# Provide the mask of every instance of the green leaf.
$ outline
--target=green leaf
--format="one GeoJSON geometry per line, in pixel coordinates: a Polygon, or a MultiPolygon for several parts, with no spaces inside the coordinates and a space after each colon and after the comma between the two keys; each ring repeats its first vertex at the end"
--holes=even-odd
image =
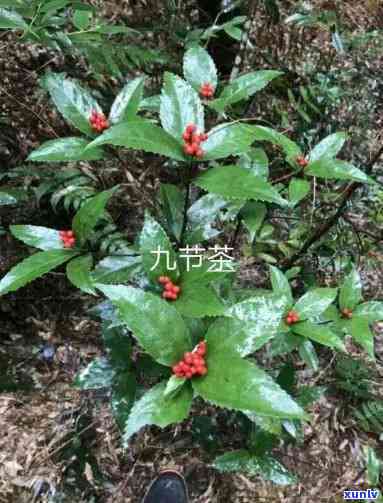
{"type": "Polygon", "coordinates": [[[107,256],[99,262],[91,274],[93,283],[114,284],[122,283],[128,281],[131,277],[140,267],[142,262],[141,257],[134,255],[121,256],[115,255],[117,256],[107,256]]]}
{"type": "Polygon", "coordinates": [[[285,307],[290,307],[293,303],[293,297],[291,288],[288,280],[281,270],[280,270],[274,266],[269,266],[271,274],[271,282],[274,293],[279,296],[285,296],[289,304],[290,305],[285,307]]]}
{"type": "Polygon", "coordinates": [[[371,302],[366,302],[357,306],[354,311],[353,315],[357,317],[365,317],[370,323],[383,320],[383,302],[375,301],[369,301],[371,302]]]}
{"type": "Polygon", "coordinates": [[[260,229],[263,223],[267,213],[266,205],[262,203],[254,201],[248,201],[241,210],[241,215],[243,222],[245,226],[249,232],[250,236],[250,241],[253,241],[257,233],[260,229]]]}
{"type": "Polygon", "coordinates": [[[60,112],[68,122],[85,134],[92,136],[94,133],[89,122],[92,110],[95,110],[101,113],[102,111],[96,100],[91,95],[88,91],[81,87],[77,81],[66,78],[64,74],[60,74],[48,73],[42,80],[42,85],[48,90],[53,101],[60,112]]]}
{"type": "Polygon", "coordinates": [[[0,206],[10,205],[14,205],[23,200],[26,199],[27,194],[26,190],[19,189],[15,189],[10,187],[0,187],[0,206]]]}
{"type": "Polygon", "coordinates": [[[95,290],[93,286],[93,282],[90,273],[93,263],[93,259],[91,254],[87,254],[76,258],[72,260],[67,264],[66,271],[68,279],[71,283],[82,291],[89,294],[96,295],[95,290]]]}
{"type": "Polygon", "coordinates": [[[112,411],[120,430],[123,430],[128,419],[135,400],[137,384],[136,381],[135,376],[128,372],[126,372],[117,374],[112,391],[111,402],[112,411]]]}
{"type": "Polygon", "coordinates": [[[250,411],[265,416],[285,418],[295,418],[304,419],[306,416],[303,410],[277,383],[262,370],[249,361],[242,359],[236,352],[221,347],[222,337],[220,331],[209,331],[206,337],[207,343],[207,355],[206,360],[208,372],[205,376],[193,379],[192,384],[196,393],[206,400],[218,406],[241,411],[250,411]]]}
{"type": "Polygon", "coordinates": [[[160,116],[162,127],[181,144],[183,142],[182,137],[187,125],[192,123],[196,125],[199,133],[204,132],[204,110],[198,95],[189,84],[179,77],[169,72],[165,72],[164,77],[164,84],[162,90],[161,97],[160,116]]]}
{"type": "Polygon", "coordinates": [[[341,351],[345,351],[344,345],[342,341],[336,334],[332,332],[328,325],[318,325],[314,324],[309,321],[304,321],[292,325],[291,328],[294,333],[308,338],[323,345],[340,350],[341,351]]]}
{"type": "Polygon", "coordinates": [[[230,199],[248,200],[250,199],[266,201],[284,206],[286,202],[272,186],[262,178],[256,177],[248,170],[239,166],[229,165],[231,166],[216,167],[210,169],[198,177],[194,182],[198,186],[209,192],[217,194],[225,198],[230,199]]]}
{"type": "Polygon", "coordinates": [[[316,372],[319,368],[319,360],[314,346],[311,341],[307,339],[302,341],[298,348],[300,356],[305,363],[312,369],[316,372]]]}
{"type": "Polygon", "coordinates": [[[162,207],[162,211],[166,220],[167,226],[177,240],[180,239],[183,226],[183,222],[185,202],[185,195],[177,186],[170,184],[161,184],[160,189],[160,199],[162,207]]]}
{"type": "Polygon", "coordinates": [[[100,357],[101,358],[96,358],[83,370],[78,373],[74,381],[74,385],[78,388],[84,390],[107,388],[111,387],[115,374],[114,370],[107,359],[100,357]]]}
{"type": "Polygon", "coordinates": [[[139,108],[142,98],[144,85],[145,81],[145,77],[138,77],[127,82],[127,83],[117,96],[112,105],[109,116],[109,120],[112,125],[126,121],[133,120],[135,117],[139,108]]]}
{"type": "Polygon", "coordinates": [[[347,134],[340,132],[328,136],[319,143],[315,147],[310,154],[309,159],[310,162],[318,161],[319,159],[326,158],[330,159],[336,157],[339,152],[342,148],[347,138],[347,134]]]}
{"type": "Polygon", "coordinates": [[[114,126],[110,128],[88,145],[88,148],[105,144],[110,144],[162,155],[166,156],[179,161],[185,161],[186,159],[182,150],[181,144],[165,131],[161,128],[152,123],[147,120],[137,118],[133,121],[125,122],[114,126]]]}
{"type": "Polygon", "coordinates": [[[140,111],[141,110],[146,110],[150,112],[159,113],[160,109],[161,98],[160,95],[155,95],[142,99],[139,106],[140,111]]]}
{"type": "Polygon", "coordinates": [[[164,392],[164,396],[166,397],[170,396],[174,396],[181,388],[185,383],[186,382],[186,378],[181,378],[174,375],[169,378],[169,379],[166,385],[166,388],[164,392]]]}
{"type": "Polygon", "coordinates": [[[102,159],[104,154],[103,150],[100,148],[90,148],[86,150],[85,149],[89,143],[89,141],[83,138],[71,137],[66,138],[62,138],[45,142],[28,156],[27,160],[34,162],[65,162],[74,161],[97,160],[102,159]]]}
{"type": "Polygon", "coordinates": [[[142,347],[158,362],[167,366],[172,366],[181,359],[184,353],[189,350],[191,344],[187,327],[175,307],[158,296],[129,286],[113,285],[96,285],[112,302],[118,309],[120,318],[132,332],[142,347]]]}
{"type": "Polygon", "coordinates": [[[289,185],[289,199],[291,206],[295,206],[306,197],[309,193],[311,189],[311,185],[308,181],[303,179],[293,178],[289,185]]]}
{"type": "Polygon", "coordinates": [[[21,15],[14,11],[11,11],[0,7],[0,29],[17,29],[28,30],[28,24],[26,23],[21,15]]]}
{"type": "Polygon", "coordinates": [[[115,186],[114,188],[104,191],[86,200],[74,217],[72,224],[73,231],[78,239],[82,242],[86,240],[91,234],[100,219],[104,215],[106,206],[110,198],[117,188],[115,186]]]}
{"type": "Polygon", "coordinates": [[[130,437],[146,425],[155,425],[163,428],[173,423],[182,421],[188,416],[192,400],[192,392],[190,386],[183,386],[179,392],[174,396],[165,397],[164,393],[166,386],[166,382],[161,382],[145,393],[143,397],[136,402],[132,409],[128,419],[125,425],[123,436],[123,446],[127,447],[130,437]]]}
{"type": "Polygon", "coordinates": [[[284,135],[270,128],[262,126],[255,126],[255,136],[254,140],[259,141],[267,141],[282,148],[287,157],[291,158],[295,158],[303,154],[302,153],[300,147],[295,143],[284,135]]]}
{"type": "Polygon", "coordinates": [[[159,276],[166,275],[176,280],[179,275],[178,266],[175,253],[168,237],[166,233],[159,223],[151,217],[150,213],[146,213],[144,225],[140,235],[140,252],[142,256],[142,261],[144,269],[149,279],[156,283],[159,276]]]}
{"type": "Polygon", "coordinates": [[[238,163],[240,167],[248,169],[256,176],[263,178],[267,180],[269,175],[268,160],[267,156],[265,152],[262,148],[251,148],[241,156],[238,163]]]}
{"type": "Polygon", "coordinates": [[[337,288],[317,288],[308,292],[301,297],[296,303],[293,308],[299,315],[301,321],[306,319],[315,318],[321,315],[330,305],[335,300],[337,293],[337,288]]]}
{"type": "Polygon", "coordinates": [[[310,163],[305,170],[305,174],[327,179],[348,180],[352,180],[363,183],[373,183],[370,177],[362,171],[351,164],[345,161],[323,157],[319,160],[310,163]]]}
{"type": "Polygon", "coordinates": [[[104,319],[101,326],[103,341],[112,365],[116,368],[126,370],[131,366],[132,346],[132,339],[129,334],[128,329],[122,326],[117,326],[111,321],[104,319]]]}
{"type": "Polygon", "coordinates": [[[42,250],[63,249],[63,243],[59,235],[59,231],[44,227],[29,225],[13,225],[9,227],[12,235],[29,246],[41,249],[42,250]]]}
{"type": "Polygon", "coordinates": [[[196,244],[212,238],[220,234],[220,231],[214,227],[214,225],[218,217],[220,210],[227,206],[227,201],[224,199],[214,194],[206,194],[201,197],[194,203],[190,206],[187,212],[188,230],[186,237],[187,244],[196,244]]]}
{"type": "Polygon", "coordinates": [[[218,316],[223,314],[225,310],[225,307],[222,303],[213,289],[207,286],[196,283],[181,283],[181,293],[177,300],[173,304],[180,314],[186,317],[200,318],[206,316],[218,316]]]}
{"type": "Polygon", "coordinates": [[[38,252],[27,258],[11,269],[0,281],[0,295],[17,290],[35,279],[43,275],[67,261],[76,256],[78,252],[71,250],[50,250],[48,251],[38,252]]]}
{"type": "Polygon", "coordinates": [[[255,127],[253,126],[236,122],[238,123],[224,123],[217,126],[210,130],[208,134],[208,139],[201,144],[204,154],[202,160],[205,161],[228,157],[229,156],[239,155],[247,152],[249,148],[255,139],[255,127]]]}
{"type": "Polygon", "coordinates": [[[249,73],[239,77],[226,86],[218,99],[214,100],[210,103],[210,106],[219,112],[223,112],[227,106],[249,98],[249,97],[265,87],[274,79],[282,75],[282,72],[270,70],[262,70],[249,73]]]}
{"type": "Polygon", "coordinates": [[[209,82],[215,89],[217,86],[217,70],[213,60],[207,51],[200,47],[194,47],[185,52],[183,63],[183,70],[185,79],[192,85],[194,89],[198,92],[203,84],[209,82]]]}
{"type": "Polygon", "coordinates": [[[368,320],[366,318],[357,316],[354,315],[351,321],[351,333],[354,340],[361,345],[372,359],[375,359],[374,348],[374,335],[370,329],[368,320]]]}
{"type": "Polygon", "coordinates": [[[75,27],[79,30],[86,30],[90,25],[91,24],[92,12],[88,11],[80,10],[75,10],[73,14],[73,23],[75,27]]]}
{"type": "Polygon", "coordinates": [[[368,484],[372,486],[378,486],[379,484],[380,476],[383,471],[383,462],[378,458],[374,449],[370,446],[364,446],[363,449],[364,455],[366,460],[367,470],[368,484]]]}
{"type": "Polygon", "coordinates": [[[362,285],[360,277],[357,270],[353,268],[349,275],[345,279],[340,289],[339,300],[339,305],[341,309],[349,309],[353,310],[363,299],[362,294],[362,285]]]}

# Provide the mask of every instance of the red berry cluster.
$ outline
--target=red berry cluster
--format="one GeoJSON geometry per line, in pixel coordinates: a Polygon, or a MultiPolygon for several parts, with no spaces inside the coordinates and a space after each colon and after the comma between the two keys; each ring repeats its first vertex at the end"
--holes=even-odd
{"type": "Polygon", "coordinates": [[[309,163],[309,161],[303,156],[298,156],[296,159],[297,164],[303,168],[307,167],[307,166],[309,163]]]}
{"type": "Polygon", "coordinates": [[[291,325],[298,322],[300,319],[299,315],[297,312],[293,311],[289,311],[285,319],[286,323],[289,325],[291,325]]]}
{"type": "Polygon", "coordinates": [[[201,376],[206,375],[207,371],[206,363],[204,357],[206,354],[206,342],[202,340],[197,346],[193,352],[185,352],[183,359],[179,363],[172,367],[173,373],[178,377],[186,377],[188,380],[194,376],[201,376]]]}
{"type": "Polygon", "coordinates": [[[207,82],[205,83],[203,83],[201,87],[199,92],[202,97],[209,99],[213,97],[214,95],[215,89],[213,85],[211,83],[207,82]]]}
{"type": "Polygon", "coordinates": [[[200,134],[196,133],[197,128],[195,124],[189,124],[186,128],[183,134],[184,146],[184,154],[194,156],[198,158],[203,158],[204,152],[200,146],[201,142],[208,140],[208,135],[204,133],[200,134]]]}
{"type": "Polygon", "coordinates": [[[59,231],[59,235],[61,239],[64,244],[64,248],[71,248],[75,246],[76,239],[75,238],[74,232],[70,230],[66,231],[59,231]]]}
{"type": "Polygon", "coordinates": [[[164,286],[164,290],[163,291],[162,296],[164,299],[173,300],[177,300],[178,297],[181,291],[181,288],[173,283],[171,279],[167,276],[161,276],[158,278],[158,282],[164,286]]]}
{"type": "Polygon", "coordinates": [[[109,127],[109,123],[105,116],[102,112],[98,112],[97,110],[93,110],[91,114],[90,119],[89,121],[93,130],[100,133],[109,127]]]}
{"type": "Polygon", "coordinates": [[[342,317],[344,318],[351,319],[353,315],[353,313],[351,309],[349,309],[345,308],[341,310],[342,317]]]}

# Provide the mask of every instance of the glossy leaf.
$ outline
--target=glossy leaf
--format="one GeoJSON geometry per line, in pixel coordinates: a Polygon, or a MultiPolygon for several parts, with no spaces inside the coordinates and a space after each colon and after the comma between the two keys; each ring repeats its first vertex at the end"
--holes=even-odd
{"type": "Polygon", "coordinates": [[[218,406],[236,410],[254,412],[265,416],[287,418],[298,418],[302,419],[306,417],[302,408],[270,377],[262,370],[252,363],[243,359],[235,352],[220,347],[222,338],[219,332],[210,331],[206,336],[208,351],[206,360],[208,372],[205,376],[193,379],[192,384],[196,393],[206,400],[218,406]]]}
{"type": "Polygon", "coordinates": [[[295,206],[306,197],[309,193],[311,189],[311,185],[308,181],[303,179],[293,178],[289,185],[289,199],[291,206],[295,206]]]}
{"type": "Polygon", "coordinates": [[[194,182],[197,185],[207,191],[229,199],[249,200],[250,199],[266,201],[284,206],[287,202],[281,197],[276,189],[262,178],[256,177],[247,169],[232,165],[233,166],[227,166],[212,168],[200,175],[194,182]]]}
{"type": "Polygon", "coordinates": [[[265,87],[274,79],[283,74],[282,72],[270,70],[261,70],[245,74],[235,79],[228,85],[224,89],[218,99],[214,100],[210,103],[210,106],[219,112],[223,112],[226,107],[233,104],[248,98],[265,87]]]}
{"type": "Polygon", "coordinates": [[[155,95],[143,99],[141,100],[139,108],[141,110],[146,110],[150,112],[159,113],[160,109],[161,98],[160,95],[155,95]]]}
{"type": "Polygon", "coordinates": [[[319,360],[316,352],[315,347],[310,340],[306,339],[301,342],[298,349],[301,358],[312,370],[317,371],[319,368],[319,360]]]}
{"type": "Polygon", "coordinates": [[[357,270],[353,268],[349,275],[345,279],[340,289],[339,298],[339,305],[341,309],[349,309],[353,310],[363,299],[362,294],[362,285],[360,277],[357,270]]]}
{"type": "Polygon", "coordinates": [[[321,315],[332,303],[335,299],[337,294],[337,288],[317,288],[308,292],[301,297],[295,304],[293,309],[299,314],[301,321],[306,319],[315,318],[321,315]]]}
{"type": "Polygon", "coordinates": [[[372,359],[375,359],[374,348],[374,335],[371,330],[367,319],[363,317],[353,316],[351,323],[351,333],[354,340],[361,345],[372,359]]]}
{"type": "MultiPolygon", "coordinates": [[[[371,486],[379,486],[379,482],[381,478],[383,471],[383,460],[379,459],[374,449],[371,446],[367,445],[363,447],[363,451],[366,461],[368,484],[371,486]]],[[[378,500],[378,503],[382,500],[381,496],[378,500]]],[[[378,492],[377,490],[374,491],[378,492]]]]}
{"type": "Polygon", "coordinates": [[[164,396],[166,397],[170,396],[174,396],[181,388],[185,383],[186,382],[186,378],[178,377],[174,375],[172,375],[169,379],[166,385],[166,387],[164,391],[164,396]]]}
{"type": "Polygon", "coordinates": [[[175,253],[168,237],[164,230],[158,222],[152,218],[150,214],[146,212],[144,225],[140,235],[140,252],[142,256],[142,261],[143,267],[147,275],[153,282],[157,283],[158,277],[164,275],[171,277],[173,280],[177,279],[179,272],[175,253]]]}
{"type": "Polygon", "coordinates": [[[93,259],[91,254],[87,254],[76,258],[70,261],[67,265],[66,270],[67,276],[70,282],[75,286],[82,291],[86,293],[95,295],[95,291],[92,280],[90,272],[93,264],[93,259]]]}
{"type": "Polygon", "coordinates": [[[9,227],[12,235],[29,246],[43,250],[63,249],[63,243],[59,235],[59,231],[45,227],[29,225],[13,225],[9,227]]]}
{"type": "Polygon", "coordinates": [[[240,167],[248,169],[256,176],[261,177],[267,180],[269,174],[269,170],[268,166],[269,162],[267,156],[265,152],[262,148],[251,148],[245,153],[241,156],[238,163],[240,167]]]}
{"type": "Polygon", "coordinates": [[[0,29],[17,29],[28,30],[28,24],[24,20],[22,16],[16,12],[12,10],[8,10],[0,7],[0,29]]]}
{"type": "Polygon", "coordinates": [[[227,201],[221,197],[214,194],[206,194],[201,197],[194,203],[190,206],[187,212],[187,219],[189,227],[186,239],[187,243],[190,244],[200,243],[205,240],[210,239],[218,235],[220,231],[214,227],[216,221],[220,211],[222,209],[227,205],[227,201]]]}
{"type": "Polygon", "coordinates": [[[167,226],[178,241],[180,239],[183,226],[183,222],[185,202],[185,195],[176,185],[168,184],[161,184],[160,189],[160,200],[162,207],[162,211],[166,220],[167,226]]]}
{"type": "Polygon", "coordinates": [[[145,77],[138,77],[127,82],[115,99],[110,110],[109,119],[110,123],[114,125],[121,122],[133,120],[137,113],[142,99],[145,77]]]}
{"type": "Polygon", "coordinates": [[[341,132],[339,133],[331,134],[318,143],[311,152],[309,157],[309,161],[312,162],[316,161],[322,158],[332,158],[336,157],[339,152],[342,148],[347,138],[347,134],[341,132]]]}
{"type": "Polygon", "coordinates": [[[102,159],[104,154],[103,150],[97,147],[84,150],[90,142],[84,138],[70,137],[68,138],[62,138],[45,142],[28,156],[27,160],[34,162],[65,162],[74,161],[97,160],[102,159]]]}
{"type": "Polygon", "coordinates": [[[288,303],[288,307],[292,305],[293,301],[293,297],[291,287],[287,278],[280,269],[274,266],[269,266],[271,275],[271,282],[274,293],[279,296],[285,296],[288,303]]]}
{"type": "Polygon", "coordinates": [[[248,201],[241,210],[241,215],[243,222],[245,226],[249,232],[250,236],[250,241],[253,241],[257,233],[260,229],[263,223],[267,213],[266,205],[262,203],[254,201],[248,201]]]}
{"type": "Polygon", "coordinates": [[[105,144],[110,144],[162,155],[181,161],[185,161],[186,159],[183,153],[181,144],[165,131],[148,120],[138,119],[116,125],[110,128],[88,145],[88,148],[105,144]]]}
{"type": "Polygon", "coordinates": [[[93,131],[90,125],[89,119],[93,110],[103,112],[97,102],[86,89],[82,88],[77,81],[66,78],[64,74],[60,74],[48,73],[42,80],[42,85],[48,90],[53,101],[60,112],[67,121],[82,132],[89,135],[93,136],[93,131]]]}
{"type": "Polygon", "coordinates": [[[118,308],[119,316],[132,332],[142,347],[158,362],[164,365],[171,366],[180,360],[185,352],[190,350],[190,344],[189,334],[184,322],[174,306],[154,294],[128,286],[114,285],[96,285],[112,302],[118,308]]]}
{"type": "Polygon", "coordinates": [[[103,341],[109,358],[113,366],[119,370],[122,369],[125,371],[130,368],[131,364],[132,348],[133,341],[129,334],[129,332],[127,328],[123,326],[116,326],[114,321],[103,319],[101,327],[103,341]]]}
{"type": "Polygon", "coordinates": [[[74,381],[74,385],[78,388],[84,390],[107,388],[111,387],[115,374],[114,370],[107,359],[100,357],[101,358],[96,358],[83,370],[79,372],[74,381]]]}
{"type": "Polygon", "coordinates": [[[206,161],[223,158],[234,155],[239,155],[245,153],[249,148],[255,139],[255,130],[254,126],[241,123],[224,123],[215,127],[208,132],[208,139],[201,144],[204,154],[202,161],[206,161]]]}
{"type": "Polygon", "coordinates": [[[111,404],[112,411],[120,430],[123,430],[128,419],[135,400],[137,384],[134,375],[128,372],[119,373],[115,380],[112,391],[111,404]]]}
{"type": "Polygon", "coordinates": [[[213,60],[207,51],[200,47],[194,47],[185,52],[183,63],[183,70],[185,79],[192,85],[194,89],[198,92],[203,84],[209,82],[215,89],[217,86],[217,70],[213,60]]]}
{"type": "Polygon", "coordinates": [[[345,161],[323,157],[319,160],[312,162],[305,170],[305,174],[327,179],[348,180],[357,181],[363,183],[373,183],[370,177],[362,171],[351,164],[345,161]]]}
{"type": "Polygon", "coordinates": [[[188,416],[192,399],[192,392],[190,386],[183,386],[179,392],[174,396],[165,397],[164,393],[166,386],[166,382],[161,382],[145,393],[134,405],[125,426],[123,436],[123,444],[126,448],[130,437],[137,432],[143,427],[149,425],[155,425],[163,428],[173,423],[179,422],[183,420],[188,416]]]}
{"type": "Polygon", "coordinates": [[[292,330],[295,334],[303,336],[308,338],[323,345],[340,350],[341,351],[345,351],[344,345],[341,339],[334,333],[332,331],[329,325],[320,325],[314,324],[309,321],[304,321],[292,325],[292,330]]]}
{"type": "Polygon", "coordinates": [[[134,273],[140,268],[142,260],[140,256],[132,255],[120,256],[117,255],[113,256],[107,256],[99,262],[91,274],[94,283],[113,284],[123,283],[129,280],[134,273]]]}
{"type": "Polygon", "coordinates": [[[91,234],[98,222],[105,212],[105,208],[109,200],[116,188],[112,188],[112,189],[104,191],[86,200],[74,217],[72,224],[73,230],[76,236],[81,242],[87,239],[91,234]]]}
{"type": "Polygon", "coordinates": [[[197,93],[189,84],[179,77],[169,72],[165,72],[164,77],[164,84],[162,90],[161,97],[160,116],[162,128],[181,144],[183,143],[182,136],[188,124],[195,124],[199,133],[204,132],[204,109],[197,93]]]}
{"type": "Polygon", "coordinates": [[[371,302],[366,302],[357,306],[355,309],[353,314],[358,317],[364,317],[371,323],[377,321],[383,321],[383,302],[375,301],[369,301],[371,302]]]}
{"type": "Polygon", "coordinates": [[[20,262],[7,273],[0,281],[0,295],[5,295],[5,294],[16,290],[53,269],[66,262],[77,255],[78,252],[71,250],[49,250],[36,253],[20,262]]]}
{"type": "Polygon", "coordinates": [[[267,127],[261,126],[255,126],[255,141],[267,141],[282,148],[287,157],[291,158],[295,158],[303,154],[302,153],[300,147],[286,136],[273,129],[267,127]]]}
{"type": "Polygon", "coordinates": [[[0,189],[0,206],[13,205],[17,204],[17,203],[26,199],[27,191],[20,189],[15,189],[10,187],[2,186],[0,189]]]}
{"type": "Polygon", "coordinates": [[[181,283],[181,293],[177,300],[173,304],[180,314],[186,317],[200,318],[206,316],[218,316],[224,313],[225,307],[222,303],[213,289],[207,286],[196,283],[187,283],[181,283]]]}

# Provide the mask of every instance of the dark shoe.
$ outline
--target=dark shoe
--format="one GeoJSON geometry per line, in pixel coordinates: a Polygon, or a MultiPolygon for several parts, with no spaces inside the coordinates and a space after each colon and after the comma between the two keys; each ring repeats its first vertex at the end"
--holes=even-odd
{"type": "Polygon", "coordinates": [[[184,478],[178,473],[170,470],[161,472],[157,478],[152,483],[147,493],[141,503],[187,503],[189,502],[186,484],[184,478]]]}

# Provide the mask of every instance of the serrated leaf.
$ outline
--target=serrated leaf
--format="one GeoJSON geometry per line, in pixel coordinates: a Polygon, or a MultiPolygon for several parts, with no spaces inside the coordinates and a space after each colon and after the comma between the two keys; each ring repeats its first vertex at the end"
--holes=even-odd
{"type": "Polygon", "coordinates": [[[335,299],[337,294],[337,288],[317,288],[308,292],[301,297],[295,304],[293,308],[299,315],[301,321],[306,319],[315,318],[321,315],[332,303],[335,299]]]}
{"type": "Polygon", "coordinates": [[[218,406],[236,410],[254,412],[261,415],[279,418],[298,418],[302,419],[306,417],[302,408],[269,376],[262,370],[252,363],[243,359],[235,352],[221,347],[222,337],[220,331],[209,331],[206,337],[207,345],[207,354],[206,361],[208,372],[205,376],[193,379],[192,384],[196,393],[206,400],[218,406]]]}
{"type": "Polygon", "coordinates": [[[289,199],[291,206],[295,206],[306,197],[309,193],[311,189],[311,185],[308,181],[303,179],[293,178],[289,185],[289,199]]]}
{"type": "Polygon", "coordinates": [[[371,330],[367,318],[361,317],[354,315],[351,321],[351,333],[354,340],[363,347],[368,354],[372,359],[375,359],[374,348],[374,335],[371,330]]]}
{"type": "Polygon", "coordinates": [[[17,29],[28,30],[28,24],[26,23],[21,15],[14,11],[9,10],[0,7],[0,29],[17,29]]]}
{"type": "Polygon", "coordinates": [[[102,159],[104,155],[102,148],[90,148],[86,150],[85,149],[89,143],[89,141],[83,138],[71,137],[66,138],[62,138],[45,142],[28,156],[27,160],[33,162],[65,162],[74,161],[97,160],[102,159]]]}
{"type": "Polygon", "coordinates": [[[360,277],[358,272],[354,267],[349,275],[348,274],[340,288],[339,299],[339,305],[341,309],[349,309],[353,310],[361,301],[363,299],[362,294],[362,285],[360,277]]]}
{"type": "Polygon", "coordinates": [[[116,97],[112,105],[109,116],[110,123],[114,125],[120,122],[128,121],[134,119],[140,106],[142,99],[145,77],[138,77],[127,82],[127,83],[116,97]]]}
{"type": "Polygon", "coordinates": [[[95,291],[92,280],[90,272],[93,264],[93,259],[91,254],[86,254],[88,255],[83,255],[72,260],[67,264],[66,271],[68,279],[71,283],[82,291],[89,294],[95,295],[95,291]]]}
{"type": "Polygon", "coordinates": [[[255,139],[255,127],[247,124],[239,123],[223,123],[210,130],[208,134],[208,139],[201,144],[204,154],[202,161],[206,161],[223,158],[234,155],[239,155],[247,152],[249,148],[255,139]]]}
{"type": "Polygon", "coordinates": [[[269,164],[268,158],[265,152],[262,148],[251,148],[245,153],[241,156],[238,162],[238,165],[244,168],[248,169],[256,176],[262,177],[267,180],[269,173],[268,163],[269,164]]]}
{"type": "Polygon", "coordinates": [[[116,189],[116,187],[102,192],[86,200],[74,217],[73,219],[72,226],[74,232],[77,238],[82,242],[88,238],[91,234],[98,222],[105,212],[105,208],[110,198],[116,189]]]}
{"type": "Polygon", "coordinates": [[[164,77],[164,84],[162,90],[161,97],[160,116],[162,128],[181,144],[183,142],[182,136],[188,124],[195,124],[199,133],[204,132],[204,109],[198,95],[189,84],[179,77],[169,72],[165,72],[164,77]]]}
{"type": "Polygon", "coordinates": [[[160,95],[155,95],[142,99],[139,106],[140,111],[141,110],[146,110],[152,112],[159,113],[160,109],[160,105],[161,99],[160,95]]]}
{"type": "Polygon", "coordinates": [[[135,400],[136,391],[137,385],[136,380],[134,375],[128,372],[118,374],[113,386],[111,400],[111,406],[113,414],[120,430],[123,430],[128,419],[135,400]]]}
{"type": "Polygon", "coordinates": [[[282,75],[282,72],[270,70],[261,70],[246,74],[235,79],[228,85],[223,90],[218,99],[214,100],[210,103],[210,106],[219,112],[223,112],[226,107],[233,104],[248,98],[265,87],[274,79],[282,75]]]}
{"type": "Polygon", "coordinates": [[[64,74],[60,74],[48,73],[42,80],[42,85],[48,90],[53,101],[60,112],[68,122],[85,134],[93,136],[94,134],[89,121],[92,111],[95,110],[101,113],[102,111],[97,102],[87,90],[81,87],[77,81],[66,78],[64,74]]]}
{"type": "Polygon", "coordinates": [[[117,255],[113,256],[107,256],[99,262],[91,274],[94,283],[113,284],[123,283],[129,280],[134,273],[140,268],[142,260],[140,256],[132,255],[120,256],[117,255]]]}
{"type": "Polygon", "coordinates": [[[301,342],[298,348],[300,356],[302,359],[312,370],[317,371],[319,368],[319,360],[314,346],[310,340],[305,340],[301,342]]]}
{"type": "Polygon", "coordinates": [[[137,118],[133,121],[126,122],[113,126],[107,130],[101,135],[89,144],[87,148],[91,148],[105,144],[110,144],[162,155],[180,161],[187,161],[183,153],[181,144],[177,141],[169,134],[161,128],[147,120],[137,118]]]}
{"type": "Polygon", "coordinates": [[[217,86],[217,70],[213,60],[207,51],[200,47],[194,47],[185,52],[183,63],[183,70],[185,79],[192,85],[194,89],[198,92],[203,84],[209,82],[215,89],[217,86]]]}
{"type": "Polygon", "coordinates": [[[146,212],[144,225],[140,235],[140,252],[142,256],[142,261],[143,267],[149,279],[156,283],[159,276],[165,275],[170,277],[175,281],[179,275],[179,271],[175,253],[168,237],[166,233],[159,223],[146,212]]]}
{"type": "Polygon", "coordinates": [[[45,227],[29,225],[13,225],[9,227],[12,235],[29,246],[44,250],[63,249],[63,243],[59,235],[59,231],[45,227]]]}
{"type": "Polygon", "coordinates": [[[127,325],[143,348],[158,362],[164,365],[171,366],[178,362],[186,351],[190,350],[191,344],[187,327],[175,307],[158,296],[129,286],[113,285],[96,285],[112,302],[118,309],[120,319],[127,325]]]}
{"type": "Polygon", "coordinates": [[[205,240],[210,239],[220,234],[220,231],[214,227],[214,225],[221,209],[227,206],[227,201],[224,199],[214,194],[206,194],[201,197],[194,203],[190,206],[187,212],[188,230],[186,237],[187,244],[194,244],[203,242],[205,240]]]}
{"type": "Polygon", "coordinates": [[[162,207],[162,211],[166,220],[167,226],[178,241],[180,239],[183,225],[185,202],[185,194],[177,186],[170,184],[161,184],[160,189],[160,199],[162,207]]]}
{"type": "Polygon", "coordinates": [[[50,250],[36,253],[19,263],[8,272],[0,281],[0,295],[5,295],[5,294],[16,290],[22,287],[28,283],[41,276],[76,256],[78,252],[71,250],[50,250]]]}
{"type": "Polygon", "coordinates": [[[170,396],[174,396],[181,388],[185,383],[186,382],[186,378],[180,377],[175,376],[177,375],[172,375],[167,382],[166,387],[164,392],[164,396],[166,397],[170,396]]]}
{"type": "Polygon", "coordinates": [[[383,321],[383,302],[375,301],[369,301],[371,302],[366,302],[357,306],[354,311],[353,315],[359,317],[364,317],[371,323],[377,321],[383,321]]]}
{"type": "Polygon", "coordinates": [[[164,393],[166,386],[166,382],[161,382],[145,393],[135,404],[132,409],[124,428],[123,439],[123,444],[126,448],[130,437],[137,432],[143,427],[149,425],[155,425],[163,428],[173,423],[182,421],[188,416],[192,399],[192,392],[190,386],[183,386],[179,392],[174,396],[165,397],[164,393]]]}
{"type": "Polygon", "coordinates": [[[370,177],[362,171],[351,164],[345,161],[323,157],[317,161],[311,162],[305,170],[305,174],[327,179],[346,180],[351,180],[363,183],[373,183],[370,177]]]}
{"type": "Polygon", "coordinates": [[[195,283],[181,282],[181,293],[178,298],[173,304],[180,314],[186,317],[190,317],[199,318],[207,316],[218,316],[223,314],[225,310],[225,307],[222,303],[213,289],[207,286],[195,283]]]}
{"type": "Polygon", "coordinates": [[[308,338],[323,345],[340,350],[341,351],[345,351],[344,345],[342,341],[336,334],[332,332],[330,327],[327,325],[318,325],[314,324],[309,321],[304,321],[292,325],[292,330],[295,334],[303,336],[308,338]]]}
{"type": "Polygon", "coordinates": [[[309,157],[309,161],[312,162],[316,161],[322,158],[332,158],[336,157],[339,152],[342,148],[347,138],[347,134],[342,132],[332,134],[323,139],[320,143],[317,144],[311,152],[309,157]]]}
{"type": "Polygon", "coordinates": [[[259,141],[267,141],[273,144],[281,147],[288,158],[296,158],[302,154],[300,147],[294,142],[284,135],[273,129],[263,126],[255,126],[255,136],[254,140],[259,141]]]}
{"type": "Polygon", "coordinates": [[[78,373],[74,381],[74,385],[80,389],[85,390],[105,388],[111,387],[115,374],[115,372],[110,363],[106,358],[100,357],[101,358],[96,358],[83,370],[78,373]]]}
{"type": "Polygon", "coordinates": [[[293,297],[291,287],[287,278],[280,269],[274,266],[269,266],[271,275],[271,282],[274,293],[279,296],[285,296],[287,300],[288,304],[286,307],[290,307],[293,302],[293,297]]]}
{"type": "Polygon", "coordinates": [[[195,184],[207,191],[229,199],[250,200],[250,199],[266,201],[284,206],[286,202],[279,194],[277,190],[270,184],[263,179],[255,176],[247,169],[232,165],[233,166],[227,166],[212,168],[201,175],[194,181],[195,184]]]}
{"type": "Polygon", "coordinates": [[[241,215],[243,222],[245,226],[249,232],[250,236],[251,243],[255,238],[256,234],[260,229],[263,223],[267,213],[267,209],[265,204],[259,202],[253,201],[248,201],[241,210],[241,215]]]}

